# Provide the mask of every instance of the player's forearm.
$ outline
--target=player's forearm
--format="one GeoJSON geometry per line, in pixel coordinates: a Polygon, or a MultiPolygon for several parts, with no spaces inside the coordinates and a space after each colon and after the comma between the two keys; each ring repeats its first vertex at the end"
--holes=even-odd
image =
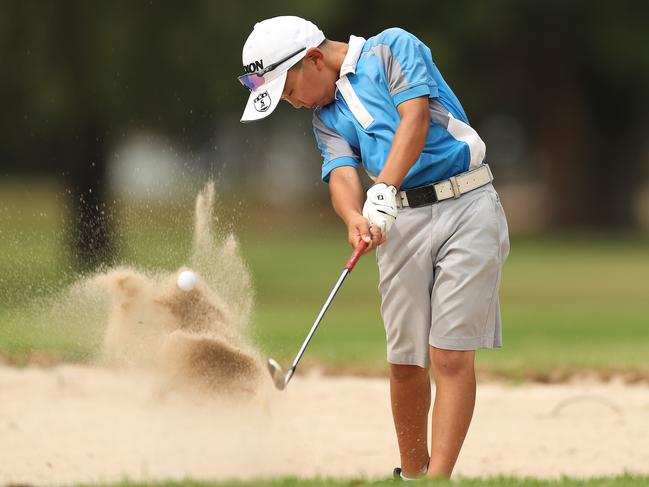
{"type": "Polygon", "coordinates": [[[382,182],[393,185],[399,189],[406,175],[414,163],[420,156],[425,144],[429,129],[430,121],[428,98],[423,97],[404,102],[399,109],[401,120],[396,130],[392,145],[383,169],[377,178],[377,182],[382,182]]]}
{"type": "Polygon", "coordinates": [[[352,217],[358,216],[361,212],[363,197],[363,191],[361,183],[356,170],[352,167],[341,167],[333,170],[330,176],[329,186],[331,197],[332,205],[335,211],[345,223],[348,223],[352,217]]]}

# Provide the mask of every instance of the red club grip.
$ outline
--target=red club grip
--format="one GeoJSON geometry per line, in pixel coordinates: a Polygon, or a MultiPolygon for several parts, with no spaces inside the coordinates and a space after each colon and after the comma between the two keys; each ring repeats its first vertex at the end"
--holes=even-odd
{"type": "Polygon", "coordinates": [[[351,272],[361,256],[366,249],[368,245],[368,243],[361,239],[355,249],[353,253],[344,268],[351,272]]]}

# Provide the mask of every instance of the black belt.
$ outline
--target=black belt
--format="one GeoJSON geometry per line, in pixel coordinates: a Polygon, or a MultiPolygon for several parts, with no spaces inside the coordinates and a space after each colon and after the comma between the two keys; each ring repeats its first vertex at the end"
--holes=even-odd
{"type": "Polygon", "coordinates": [[[430,205],[439,201],[436,193],[433,184],[419,187],[411,189],[403,190],[406,194],[409,207],[416,208],[430,205]]]}

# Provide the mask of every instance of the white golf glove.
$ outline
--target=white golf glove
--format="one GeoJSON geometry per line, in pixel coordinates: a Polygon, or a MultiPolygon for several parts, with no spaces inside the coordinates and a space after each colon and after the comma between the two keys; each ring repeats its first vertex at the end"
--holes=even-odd
{"type": "Polygon", "coordinates": [[[379,227],[385,236],[397,217],[397,209],[396,198],[397,190],[395,186],[384,183],[377,183],[370,188],[367,192],[367,198],[364,204],[362,214],[371,224],[379,227]]]}

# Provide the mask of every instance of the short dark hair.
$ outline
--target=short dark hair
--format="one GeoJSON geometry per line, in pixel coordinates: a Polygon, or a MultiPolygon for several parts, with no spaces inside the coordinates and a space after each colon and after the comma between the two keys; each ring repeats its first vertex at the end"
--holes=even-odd
{"type": "MultiPolygon", "coordinates": [[[[301,60],[289,69],[289,70],[298,69],[302,69],[303,65],[304,58],[301,59],[301,60]]],[[[317,46],[318,49],[326,48],[327,44],[328,46],[329,41],[328,39],[325,39],[322,43],[317,46]]]]}

